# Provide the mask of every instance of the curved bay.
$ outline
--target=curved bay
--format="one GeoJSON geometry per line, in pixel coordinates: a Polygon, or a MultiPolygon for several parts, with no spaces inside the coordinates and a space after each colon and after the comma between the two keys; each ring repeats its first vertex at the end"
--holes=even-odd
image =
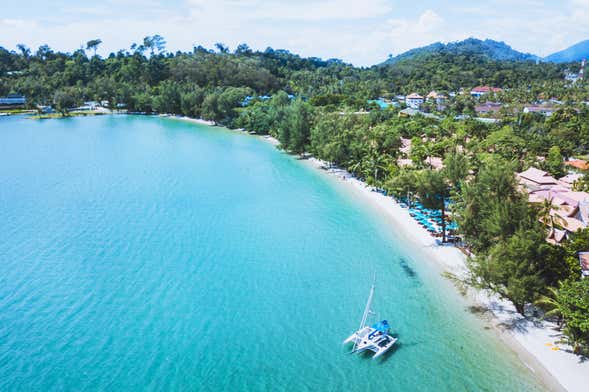
{"type": "Polygon", "coordinates": [[[466,308],[440,276],[431,270],[369,209],[341,189],[339,184],[257,139],[225,130],[158,118],[108,116],[34,122],[20,117],[0,119],[0,390],[328,390],[468,391],[541,390],[532,375],[466,308]],[[374,305],[380,316],[389,320],[400,339],[397,349],[382,362],[347,354],[340,342],[357,327],[374,271],[379,274],[374,305]]]}

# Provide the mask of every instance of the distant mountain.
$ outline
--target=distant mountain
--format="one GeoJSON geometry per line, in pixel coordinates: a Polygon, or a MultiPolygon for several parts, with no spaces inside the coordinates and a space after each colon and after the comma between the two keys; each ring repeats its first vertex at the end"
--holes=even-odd
{"type": "Polygon", "coordinates": [[[545,61],[559,63],[574,62],[581,61],[584,59],[589,59],[589,40],[585,40],[574,45],[564,50],[555,53],[548,56],[543,59],[545,61]]]}
{"type": "Polygon", "coordinates": [[[488,39],[484,40],[473,38],[468,38],[466,40],[444,44],[439,42],[426,46],[410,50],[399,55],[388,59],[382,65],[394,64],[402,60],[410,59],[414,57],[420,57],[425,55],[438,53],[460,55],[469,54],[483,56],[493,60],[518,61],[536,61],[540,57],[527,53],[523,53],[515,50],[505,43],[488,39]]]}

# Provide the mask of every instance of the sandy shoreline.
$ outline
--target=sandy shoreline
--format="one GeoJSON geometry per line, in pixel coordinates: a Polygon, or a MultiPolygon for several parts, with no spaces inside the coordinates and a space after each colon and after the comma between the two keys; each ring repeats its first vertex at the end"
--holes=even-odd
{"type": "MultiPolygon", "coordinates": [[[[586,391],[589,384],[589,360],[583,363],[580,358],[572,353],[570,346],[556,343],[562,335],[557,331],[553,323],[537,320],[526,320],[516,312],[512,304],[486,292],[472,289],[467,290],[466,298],[467,302],[481,309],[481,318],[496,331],[498,335],[518,356],[525,366],[529,368],[548,389],[556,391],[586,391]]],[[[344,170],[335,168],[327,169],[325,163],[312,157],[302,162],[333,177],[367,204],[379,212],[388,222],[397,227],[400,234],[430,261],[441,272],[448,272],[458,277],[463,277],[467,272],[466,255],[454,246],[440,246],[433,237],[410,216],[408,210],[402,207],[391,198],[374,191],[364,183],[344,170]]],[[[280,145],[279,141],[270,136],[256,136],[274,146],[280,145]]],[[[211,122],[183,117],[174,117],[178,119],[207,125],[211,122]]]]}
{"type": "MultiPolygon", "coordinates": [[[[556,343],[562,335],[557,331],[553,323],[538,320],[530,321],[517,314],[512,304],[486,292],[469,288],[466,295],[467,301],[481,310],[481,318],[493,328],[501,339],[515,352],[523,363],[535,373],[541,382],[551,390],[560,391],[567,390],[573,392],[587,390],[589,383],[589,361],[581,363],[580,358],[571,352],[571,347],[556,343]]],[[[458,277],[464,277],[467,272],[466,255],[454,246],[439,246],[435,239],[410,216],[408,210],[402,207],[391,198],[373,191],[364,183],[342,169],[325,169],[325,163],[312,157],[308,162],[311,166],[332,176],[349,189],[362,200],[374,208],[401,232],[405,240],[409,242],[438,267],[441,272],[449,272],[458,277]]]]}
{"type": "Polygon", "coordinates": [[[210,121],[202,119],[198,119],[185,116],[164,115],[160,115],[160,117],[176,120],[178,120],[190,122],[198,124],[205,125],[213,126],[217,125],[214,121],[210,121]]]}

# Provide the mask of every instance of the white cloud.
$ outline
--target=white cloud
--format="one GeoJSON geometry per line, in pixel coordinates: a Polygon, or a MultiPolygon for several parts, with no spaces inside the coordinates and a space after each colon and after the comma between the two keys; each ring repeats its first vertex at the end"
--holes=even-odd
{"type": "Polygon", "coordinates": [[[379,17],[388,14],[392,9],[390,2],[385,0],[365,0],[361,2],[354,0],[332,0],[280,2],[269,0],[248,0],[244,1],[228,0],[219,0],[212,2],[205,0],[188,0],[187,4],[191,11],[191,15],[200,18],[207,17],[224,18],[235,16],[247,19],[261,19],[284,20],[309,21],[344,20],[354,20],[379,17]]]}
{"type": "Polygon", "coordinates": [[[464,0],[429,7],[395,0],[177,0],[175,7],[163,0],[103,0],[100,6],[86,6],[81,2],[62,0],[62,4],[73,3],[58,14],[42,13],[21,18],[25,8],[17,4],[0,18],[0,44],[10,49],[22,42],[33,48],[46,43],[58,50],[73,51],[90,39],[99,38],[104,42],[98,52],[104,55],[139,41],[146,35],[159,34],[166,38],[169,51],[190,50],[194,43],[210,47],[220,41],[234,48],[243,41],[255,49],[263,50],[268,46],[288,49],[303,56],[338,57],[358,65],[369,65],[383,61],[388,53],[398,54],[409,49],[439,41],[446,42],[471,37],[501,39],[519,50],[545,55],[589,37],[589,0],[566,0],[558,4],[544,3],[539,0],[525,0],[515,3],[510,0],[490,0],[483,6],[464,0]]]}
{"type": "MultiPolygon", "coordinates": [[[[30,28],[34,28],[38,27],[36,22],[22,19],[0,19],[0,26],[2,26],[8,29],[12,29],[16,28],[19,29],[30,28]]],[[[6,30],[1,30],[4,31],[6,30]]]]}
{"type": "Polygon", "coordinates": [[[427,9],[415,19],[390,19],[388,22],[388,29],[386,36],[390,50],[398,54],[407,50],[439,41],[447,41],[453,39],[453,33],[449,31],[448,26],[445,20],[433,10],[427,9]]]}
{"type": "Polygon", "coordinates": [[[391,6],[389,2],[381,0],[364,0],[360,2],[355,0],[328,0],[308,3],[300,2],[292,2],[285,6],[280,6],[273,4],[267,7],[263,7],[260,16],[266,18],[286,19],[316,21],[320,21],[333,19],[338,20],[351,20],[358,19],[373,18],[385,15],[391,11],[391,6]]]}

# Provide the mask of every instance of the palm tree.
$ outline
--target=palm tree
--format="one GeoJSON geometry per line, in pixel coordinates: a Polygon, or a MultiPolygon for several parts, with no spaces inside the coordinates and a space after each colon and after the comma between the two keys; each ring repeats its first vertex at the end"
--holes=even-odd
{"type": "Polygon", "coordinates": [[[88,41],[86,45],[86,49],[88,50],[92,49],[94,52],[94,56],[96,56],[96,52],[98,47],[102,42],[102,40],[100,39],[95,39],[88,41]]]}
{"type": "Polygon", "coordinates": [[[559,289],[552,287],[548,287],[549,295],[543,295],[533,303],[546,311],[544,312],[544,318],[548,318],[557,317],[557,323],[559,328],[562,328],[563,322],[563,318],[561,305],[558,300],[559,294],[559,289]]]}
{"type": "Polygon", "coordinates": [[[373,179],[376,185],[377,182],[378,184],[379,174],[380,170],[384,171],[388,168],[388,160],[386,156],[378,153],[379,152],[373,152],[369,157],[366,163],[364,173],[365,177],[373,176],[373,179]]]}
{"type": "Polygon", "coordinates": [[[30,56],[31,52],[31,51],[26,45],[22,44],[18,44],[17,47],[20,51],[23,57],[27,58],[30,56]]]}
{"type": "Polygon", "coordinates": [[[539,218],[543,223],[548,225],[549,229],[549,235],[552,235],[554,230],[555,225],[562,226],[566,225],[565,219],[553,212],[561,208],[560,207],[552,204],[553,197],[549,199],[544,199],[539,211],[539,218]]]}
{"type": "Polygon", "coordinates": [[[397,175],[389,179],[385,185],[388,192],[400,198],[405,197],[407,198],[407,203],[409,208],[411,208],[412,195],[417,192],[417,177],[416,172],[412,170],[402,169],[397,175]]]}
{"type": "Polygon", "coordinates": [[[352,174],[356,175],[360,174],[362,166],[362,161],[360,160],[356,161],[352,160],[350,160],[348,164],[348,169],[352,174]]]}

